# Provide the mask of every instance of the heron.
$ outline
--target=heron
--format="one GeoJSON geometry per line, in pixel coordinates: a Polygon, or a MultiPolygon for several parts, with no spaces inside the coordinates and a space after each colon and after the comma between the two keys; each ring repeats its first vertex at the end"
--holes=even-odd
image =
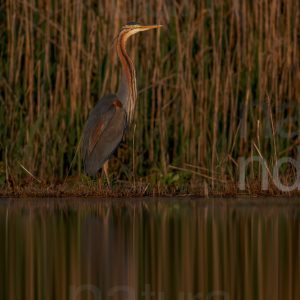
{"type": "Polygon", "coordinates": [[[139,32],[145,31],[162,27],[162,25],[141,25],[135,22],[131,22],[121,28],[117,38],[116,47],[117,54],[122,66],[122,73],[117,93],[108,95],[101,98],[90,112],[83,131],[82,142],[82,155],[85,173],[90,176],[95,176],[101,168],[104,171],[108,185],[111,186],[108,175],[108,162],[111,155],[115,152],[122,140],[126,130],[132,122],[134,114],[137,97],[136,76],[134,64],[126,51],[126,43],[129,37],[139,32]]]}

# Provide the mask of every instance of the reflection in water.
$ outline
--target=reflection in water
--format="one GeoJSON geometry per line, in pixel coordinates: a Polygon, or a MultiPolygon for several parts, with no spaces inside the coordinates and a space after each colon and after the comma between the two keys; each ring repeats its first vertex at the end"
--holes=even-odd
{"type": "Polygon", "coordinates": [[[297,287],[300,276],[300,233],[299,210],[296,201],[284,200],[271,204],[261,199],[251,205],[239,200],[136,200],[39,200],[12,200],[0,205],[0,299],[150,299],[177,299],[182,300],[207,299],[300,299],[300,291],[297,287]]]}

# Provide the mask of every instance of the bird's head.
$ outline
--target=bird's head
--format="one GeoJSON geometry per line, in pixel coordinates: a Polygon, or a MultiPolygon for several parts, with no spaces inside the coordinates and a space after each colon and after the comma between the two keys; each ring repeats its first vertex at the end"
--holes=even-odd
{"type": "Polygon", "coordinates": [[[126,36],[127,38],[130,36],[142,31],[145,31],[162,27],[162,25],[141,25],[135,22],[130,22],[123,26],[121,32],[126,32],[126,36]]]}

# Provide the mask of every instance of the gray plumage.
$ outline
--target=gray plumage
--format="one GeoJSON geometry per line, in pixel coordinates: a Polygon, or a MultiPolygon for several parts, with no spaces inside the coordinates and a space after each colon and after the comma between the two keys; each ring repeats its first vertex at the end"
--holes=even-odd
{"type": "Polygon", "coordinates": [[[125,110],[121,107],[117,107],[114,103],[117,99],[117,95],[108,95],[101,99],[90,113],[83,132],[82,153],[85,173],[91,176],[96,175],[98,171],[102,166],[106,160],[108,160],[111,155],[117,148],[121,141],[125,131],[127,123],[125,110]]]}

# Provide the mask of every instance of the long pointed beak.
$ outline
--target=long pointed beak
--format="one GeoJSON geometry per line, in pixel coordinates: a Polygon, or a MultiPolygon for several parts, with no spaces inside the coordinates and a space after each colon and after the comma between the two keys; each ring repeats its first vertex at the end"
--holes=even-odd
{"type": "Polygon", "coordinates": [[[144,31],[152,29],[160,28],[164,25],[148,25],[144,26],[141,26],[140,29],[142,31],[144,31]]]}

